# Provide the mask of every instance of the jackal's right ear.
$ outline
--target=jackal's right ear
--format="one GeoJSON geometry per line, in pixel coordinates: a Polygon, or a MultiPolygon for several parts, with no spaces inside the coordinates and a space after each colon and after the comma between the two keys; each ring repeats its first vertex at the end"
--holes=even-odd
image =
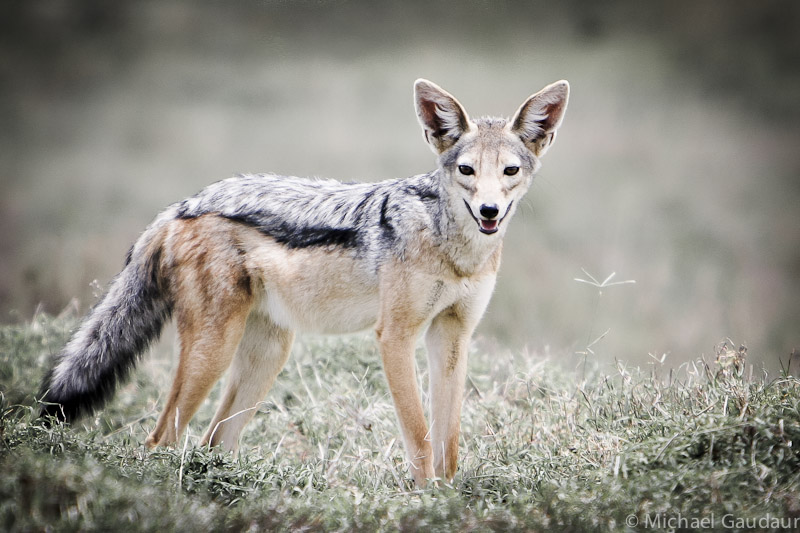
{"type": "Polygon", "coordinates": [[[537,157],[542,156],[553,142],[566,110],[569,94],[569,84],[565,79],[547,86],[527,99],[520,107],[511,121],[511,128],[537,157]]]}
{"type": "Polygon", "coordinates": [[[435,84],[425,79],[418,79],[414,84],[415,106],[419,121],[422,126],[425,139],[436,154],[440,154],[454,145],[463,134],[470,129],[469,117],[460,103],[450,94],[435,84]]]}

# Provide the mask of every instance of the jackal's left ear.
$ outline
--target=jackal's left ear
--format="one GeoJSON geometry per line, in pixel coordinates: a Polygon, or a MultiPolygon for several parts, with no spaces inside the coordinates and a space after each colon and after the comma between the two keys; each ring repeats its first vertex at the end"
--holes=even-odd
{"type": "Polygon", "coordinates": [[[425,79],[418,79],[414,84],[415,106],[419,121],[422,126],[425,139],[430,145],[436,154],[440,154],[455,144],[464,132],[469,131],[470,125],[469,117],[460,103],[450,94],[435,84],[425,79]]]}
{"type": "Polygon", "coordinates": [[[569,84],[565,79],[547,86],[543,89],[530,97],[521,105],[511,121],[512,132],[516,133],[537,157],[542,156],[553,142],[566,110],[569,94],[569,84]]]}

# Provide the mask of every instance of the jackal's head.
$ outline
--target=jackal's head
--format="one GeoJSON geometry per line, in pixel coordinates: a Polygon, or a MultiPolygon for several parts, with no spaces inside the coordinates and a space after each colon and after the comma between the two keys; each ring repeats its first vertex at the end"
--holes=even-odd
{"type": "Polygon", "coordinates": [[[539,160],[553,142],[566,110],[570,85],[564,80],[553,83],[530,97],[521,105],[512,119],[492,118],[470,119],[463,107],[454,97],[430,81],[420,79],[415,82],[415,102],[417,114],[427,142],[439,157],[439,163],[451,213],[462,225],[488,235],[505,233],[505,222],[512,216],[521,198],[528,189],[540,164],[539,160]]]}

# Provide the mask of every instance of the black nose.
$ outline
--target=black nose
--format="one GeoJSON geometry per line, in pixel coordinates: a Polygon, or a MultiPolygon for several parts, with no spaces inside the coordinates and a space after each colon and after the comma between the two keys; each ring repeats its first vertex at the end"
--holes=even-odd
{"type": "Polygon", "coordinates": [[[494,204],[482,204],[479,211],[481,216],[487,219],[494,219],[498,215],[499,211],[498,206],[494,204]]]}

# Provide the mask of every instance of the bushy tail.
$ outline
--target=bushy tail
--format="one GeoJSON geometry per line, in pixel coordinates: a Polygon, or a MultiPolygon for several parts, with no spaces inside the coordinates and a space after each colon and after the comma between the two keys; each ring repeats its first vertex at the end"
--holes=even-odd
{"type": "Polygon", "coordinates": [[[118,383],[126,377],[150,343],[158,338],[164,324],[171,316],[172,304],[166,284],[161,274],[161,243],[153,243],[146,233],[132,250],[126,266],[111,283],[108,291],[99,303],[93,308],[65,347],[54,359],[52,367],[43,380],[40,396],[42,400],[41,416],[51,415],[63,420],[71,421],[102,406],[113,394],[118,383]]]}

